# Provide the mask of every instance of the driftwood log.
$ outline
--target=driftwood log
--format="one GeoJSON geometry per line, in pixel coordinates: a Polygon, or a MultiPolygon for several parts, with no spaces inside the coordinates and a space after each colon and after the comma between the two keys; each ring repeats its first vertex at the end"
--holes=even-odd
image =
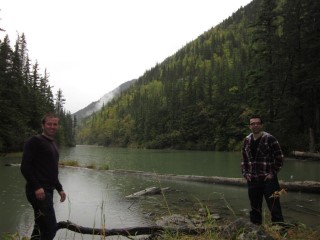
{"type": "Polygon", "coordinates": [[[165,230],[163,228],[158,226],[140,227],[127,228],[117,229],[106,229],[94,228],[84,227],[76,224],[69,221],[61,221],[59,222],[58,223],[58,230],[61,229],[67,229],[71,231],[83,234],[97,235],[110,236],[118,235],[127,236],[131,236],[149,234],[153,234],[157,232],[165,230]]]}
{"type": "Polygon", "coordinates": [[[136,192],[125,197],[128,198],[135,198],[147,195],[153,195],[160,194],[165,191],[170,189],[168,187],[166,188],[152,187],[148,187],[150,188],[147,188],[143,190],[136,192]]]}
{"type": "Polygon", "coordinates": [[[69,221],[60,221],[59,223],[58,221],[58,226],[57,230],[63,229],[67,229],[74,232],[84,234],[96,235],[109,236],[114,236],[118,235],[125,236],[150,235],[158,233],[162,234],[161,233],[164,231],[169,231],[183,233],[192,235],[196,235],[201,233],[205,231],[205,229],[203,228],[196,229],[194,228],[183,228],[165,227],[154,225],[155,226],[135,227],[116,229],[104,229],[84,227],[76,224],[69,221]]]}
{"type": "Polygon", "coordinates": [[[6,163],[5,166],[15,166],[19,167],[22,165],[18,163],[6,163]]]}
{"type": "MultiPolygon", "coordinates": [[[[128,170],[124,170],[118,169],[120,170],[108,170],[109,172],[126,174],[130,174],[147,177],[158,178],[181,180],[200,182],[214,184],[220,184],[238,186],[246,186],[246,180],[243,178],[232,178],[213,176],[206,176],[186,175],[164,174],[160,174],[148,172],[128,170]]],[[[299,192],[312,193],[320,193],[320,182],[314,181],[297,181],[291,182],[279,181],[281,187],[289,191],[299,192]]]]}
{"type": "Polygon", "coordinates": [[[307,152],[297,151],[292,151],[291,153],[294,157],[303,158],[307,158],[320,159],[320,153],[307,152]]]}
{"type": "MultiPolygon", "coordinates": [[[[131,174],[135,175],[155,178],[159,179],[160,178],[171,179],[200,182],[215,184],[220,184],[238,186],[246,186],[246,180],[242,178],[232,178],[213,176],[208,176],[186,175],[164,174],[160,174],[148,172],[129,170],[117,169],[119,170],[105,170],[109,172],[125,174],[131,174]]],[[[300,181],[286,182],[279,180],[281,187],[289,191],[309,193],[320,193],[320,182],[316,181],[300,181]]],[[[20,164],[6,164],[6,166],[20,166],[20,164]]]]}

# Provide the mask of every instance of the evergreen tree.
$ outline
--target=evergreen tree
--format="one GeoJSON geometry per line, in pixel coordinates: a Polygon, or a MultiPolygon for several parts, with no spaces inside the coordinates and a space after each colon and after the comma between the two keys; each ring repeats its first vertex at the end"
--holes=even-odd
{"type": "Polygon", "coordinates": [[[21,150],[24,142],[26,138],[36,133],[41,132],[40,118],[46,113],[56,111],[58,112],[62,123],[61,144],[66,144],[70,146],[74,146],[74,127],[72,121],[71,113],[66,113],[63,107],[66,100],[63,98],[62,91],[59,92],[57,101],[55,104],[49,81],[49,75],[45,69],[43,77],[39,72],[39,66],[37,60],[34,65],[31,65],[27,51],[27,45],[25,35],[23,34],[17,38],[14,46],[14,50],[12,50],[8,36],[0,43],[0,102],[1,106],[0,115],[0,152],[4,152],[21,150]]]}

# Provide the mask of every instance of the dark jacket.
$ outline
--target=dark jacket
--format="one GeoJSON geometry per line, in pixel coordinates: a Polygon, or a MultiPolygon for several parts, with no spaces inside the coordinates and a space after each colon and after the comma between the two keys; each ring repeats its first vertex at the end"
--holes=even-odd
{"type": "Polygon", "coordinates": [[[59,154],[58,149],[56,143],[52,140],[42,135],[37,135],[32,137],[25,143],[24,148],[21,165],[21,171],[27,182],[27,186],[33,189],[34,191],[40,188],[49,189],[55,189],[59,192],[63,190],[62,186],[58,178],[58,170],[59,154]]]}

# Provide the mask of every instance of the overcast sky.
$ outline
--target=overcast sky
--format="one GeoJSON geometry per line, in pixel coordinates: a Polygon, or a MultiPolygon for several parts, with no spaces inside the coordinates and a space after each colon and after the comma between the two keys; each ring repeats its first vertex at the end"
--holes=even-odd
{"type": "Polygon", "coordinates": [[[40,66],[41,74],[46,68],[50,75],[49,81],[55,95],[58,89],[61,89],[66,99],[65,109],[73,113],[85,107],[92,102],[98,100],[105,94],[127,81],[140,77],[144,72],[171,55],[206,31],[220,23],[241,7],[247,5],[252,0],[89,0],[1,0],[0,9],[0,27],[7,32],[0,32],[1,41],[7,33],[13,47],[18,35],[24,33],[26,37],[29,56],[33,64],[37,60],[40,66]]]}

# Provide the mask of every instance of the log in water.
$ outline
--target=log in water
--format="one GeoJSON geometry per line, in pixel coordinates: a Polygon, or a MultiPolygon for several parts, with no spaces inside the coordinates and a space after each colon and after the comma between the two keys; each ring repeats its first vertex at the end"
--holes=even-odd
{"type": "MultiPolygon", "coordinates": [[[[125,174],[131,174],[148,177],[156,178],[160,178],[180,180],[200,182],[214,184],[222,184],[236,186],[246,186],[247,182],[244,178],[232,178],[213,176],[206,176],[186,175],[164,174],[160,174],[140,171],[126,170],[118,169],[120,170],[108,170],[108,172],[118,173],[125,174]]],[[[320,182],[314,181],[297,181],[291,182],[279,181],[280,187],[289,191],[301,192],[310,193],[320,193],[320,182]]]]}
{"type": "MultiPolygon", "coordinates": [[[[160,174],[148,172],[129,170],[120,169],[116,170],[107,170],[105,171],[116,173],[127,174],[131,174],[148,177],[159,178],[182,180],[200,182],[214,184],[221,184],[237,186],[246,186],[246,180],[242,178],[232,178],[213,176],[208,176],[186,175],[164,174],[160,174]]],[[[320,182],[314,181],[300,181],[286,182],[279,180],[280,187],[289,191],[309,193],[320,193],[320,182]]],[[[20,166],[20,164],[7,164],[4,166],[20,166]]]]}

